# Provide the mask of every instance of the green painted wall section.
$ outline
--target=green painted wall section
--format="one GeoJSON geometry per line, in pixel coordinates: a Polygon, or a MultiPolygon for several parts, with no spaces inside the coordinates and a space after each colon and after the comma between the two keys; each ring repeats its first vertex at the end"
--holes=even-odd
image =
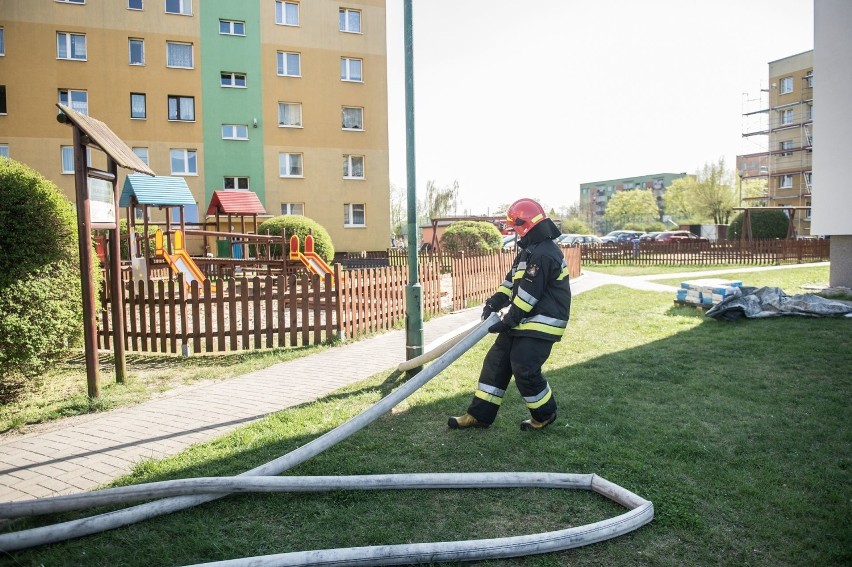
{"type": "Polygon", "coordinates": [[[259,0],[205,0],[199,3],[201,33],[202,115],[203,119],[205,192],[204,212],[211,199],[213,191],[223,189],[223,177],[228,176],[250,177],[250,190],[257,193],[261,202],[265,202],[264,171],[264,144],[262,110],[260,13],[259,0]],[[222,139],[222,124],[248,125],[248,141],[222,139]],[[246,88],[226,88],[221,86],[221,72],[241,73],[246,75],[246,88]],[[245,22],[245,36],[220,34],[220,19],[245,22]]]}

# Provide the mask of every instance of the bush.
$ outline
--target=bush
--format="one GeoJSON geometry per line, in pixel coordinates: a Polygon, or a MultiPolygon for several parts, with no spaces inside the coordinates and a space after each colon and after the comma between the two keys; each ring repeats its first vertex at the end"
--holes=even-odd
{"type": "Polygon", "coordinates": [[[17,389],[25,385],[52,363],[67,353],[68,347],[78,345],[82,336],[82,298],[76,216],[71,204],[52,183],[27,166],[6,158],[0,158],[0,249],[4,250],[0,258],[0,368],[0,398],[14,396],[17,389]]]}
{"type": "Polygon", "coordinates": [[[500,249],[502,245],[502,238],[500,232],[492,223],[483,221],[460,221],[454,223],[447,228],[441,240],[441,246],[450,253],[457,253],[462,251],[470,253],[478,253],[500,249]]]}
{"type": "MultiPolygon", "coordinates": [[[[757,239],[767,239],[786,238],[788,231],[789,223],[789,219],[783,211],[779,210],[752,210],[750,213],[752,232],[752,238],[757,239]]],[[[741,212],[733,219],[729,226],[727,238],[730,240],[740,239],[742,234],[744,213],[741,212]]]]}
{"type": "Polygon", "coordinates": [[[579,234],[592,234],[593,232],[586,223],[578,219],[568,219],[562,221],[561,230],[562,233],[579,234]]]}
{"type": "MultiPolygon", "coordinates": [[[[289,239],[294,233],[300,237],[300,250],[304,252],[305,237],[309,234],[313,234],[314,242],[314,251],[327,263],[332,263],[335,252],[331,238],[325,228],[315,221],[307,217],[299,215],[281,215],[264,221],[258,228],[258,235],[283,235],[287,236],[285,255],[289,253],[289,239]]],[[[272,256],[280,256],[282,252],[280,245],[272,245],[272,256]]]]}

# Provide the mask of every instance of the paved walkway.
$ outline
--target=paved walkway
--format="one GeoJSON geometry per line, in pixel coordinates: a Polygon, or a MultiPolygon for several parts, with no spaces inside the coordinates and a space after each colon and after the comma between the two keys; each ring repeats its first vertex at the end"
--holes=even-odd
{"type": "MultiPolygon", "coordinates": [[[[21,435],[8,434],[0,438],[0,502],[21,500],[86,491],[107,483],[129,472],[136,463],[147,458],[158,458],[178,453],[193,444],[210,440],[274,412],[320,398],[340,388],[382,372],[391,372],[405,357],[405,330],[395,330],[227,380],[178,389],[160,398],[131,407],[62,420],[38,428],[36,432],[21,435]]],[[[707,277],[723,273],[757,271],[771,268],[740,268],[721,271],[630,277],[610,276],[589,271],[572,282],[573,295],[607,284],[624,285],[634,289],[673,293],[676,287],[653,283],[652,279],[707,277]]],[[[426,352],[477,321],[482,310],[475,308],[434,318],[424,324],[424,339],[426,352]]]]}

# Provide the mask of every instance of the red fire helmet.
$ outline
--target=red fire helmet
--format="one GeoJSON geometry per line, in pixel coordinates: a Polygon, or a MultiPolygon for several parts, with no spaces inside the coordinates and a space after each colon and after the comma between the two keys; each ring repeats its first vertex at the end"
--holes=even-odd
{"type": "Polygon", "coordinates": [[[507,212],[507,219],[519,237],[523,237],[535,226],[548,217],[539,203],[529,198],[523,198],[518,200],[510,206],[507,212]]]}

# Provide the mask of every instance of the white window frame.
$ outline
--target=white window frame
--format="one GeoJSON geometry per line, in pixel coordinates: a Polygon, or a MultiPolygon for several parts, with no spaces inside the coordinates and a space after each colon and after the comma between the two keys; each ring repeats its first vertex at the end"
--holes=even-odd
{"type": "Polygon", "coordinates": [[[143,120],[147,119],[147,97],[146,93],[130,92],[130,118],[134,120],[143,120]],[[142,116],[134,116],[133,109],[134,106],[133,103],[134,96],[139,96],[143,97],[144,109],[142,116]]]}
{"type": "Polygon", "coordinates": [[[149,165],[149,147],[133,147],[132,150],[135,155],[146,165],[149,165]]]}
{"type": "Polygon", "coordinates": [[[813,88],[813,71],[811,70],[806,73],[806,77],[807,87],[809,88],[813,88]]]}
{"type": "Polygon", "coordinates": [[[59,102],[83,114],[88,115],[88,94],[87,90],[73,89],[58,89],[58,102],[59,102]],[[74,94],[82,94],[85,96],[85,108],[81,109],[78,100],[77,107],[72,99],[74,94]],[[63,103],[62,96],[64,92],[66,96],[66,100],[63,103]]]}
{"type": "Polygon", "coordinates": [[[5,158],[10,158],[9,147],[9,145],[5,143],[0,143],[0,157],[5,158]]]}
{"type": "Polygon", "coordinates": [[[250,178],[247,176],[223,176],[223,189],[229,191],[250,191],[250,178]],[[228,187],[229,180],[232,186],[233,187],[228,187]],[[239,186],[244,182],[244,187],[239,186]]]}
{"type": "Polygon", "coordinates": [[[171,175],[190,176],[198,176],[198,161],[197,150],[193,149],[177,148],[170,148],[170,167],[171,175]],[[184,166],[182,170],[175,170],[174,165],[175,157],[178,156],[184,166]],[[195,166],[194,170],[190,170],[190,164],[194,161],[195,166]]]}
{"type": "Polygon", "coordinates": [[[780,117],[781,121],[781,125],[790,125],[794,123],[794,113],[793,109],[785,109],[780,111],[781,115],[780,117]]]}
{"type": "Polygon", "coordinates": [[[813,172],[811,171],[804,171],[803,174],[804,179],[808,194],[809,193],[811,193],[812,185],[812,180],[813,172]]]}
{"type": "Polygon", "coordinates": [[[780,156],[791,156],[793,152],[792,153],[793,147],[793,140],[784,140],[779,143],[780,156]]]}
{"type": "Polygon", "coordinates": [[[224,72],[220,72],[220,86],[224,88],[247,88],[247,76],[245,73],[235,72],[224,72]],[[239,85],[237,79],[242,78],[243,85],[239,85]]]}
{"type": "Polygon", "coordinates": [[[304,203],[281,203],[280,208],[282,215],[297,215],[304,216],[304,203]]]}
{"type": "Polygon", "coordinates": [[[363,83],[363,59],[348,57],[341,57],[341,70],[340,77],[341,81],[363,83]],[[356,79],[353,76],[353,71],[352,69],[354,61],[358,63],[360,68],[360,77],[356,79]]]}
{"type": "Polygon", "coordinates": [[[219,19],[219,34],[222,35],[241,36],[245,37],[245,22],[241,20],[219,19]],[[236,32],[236,27],[238,24],[242,26],[242,33],[236,32]],[[228,27],[228,31],[222,31],[222,25],[226,23],[228,27]]]}
{"type": "Polygon", "coordinates": [[[302,103],[286,102],[278,102],[278,125],[282,128],[303,128],[302,117],[302,103]],[[297,119],[290,123],[284,122],[282,116],[283,116],[285,107],[291,107],[297,111],[298,117],[297,119]]]}
{"type": "Polygon", "coordinates": [[[344,106],[341,111],[342,125],[342,130],[355,131],[364,131],[364,111],[363,107],[344,106]],[[346,124],[347,121],[346,118],[347,111],[358,111],[359,117],[357,126],[353,127],[347,127],[346,124]]]}
{"type": "Polygon", "coordinates": [[[87,61],[87,37],[85,33],[65,32],[58,31],[56,35],[57,39],[57,46],[56,57],[58,60],[79,61],[87,61]],[[74,45],[74,37],[83,37],[83,52],[82,56],[74,56],[72,48],[74,45]],[[62,56],[60,49],[60,41],[64,44],[66,55],[62,56]]]}
{"type": "Polygon", "coordinates": [[[166,58],[166,65],[168,68],[185,69],[194,69],[194,47],[192,43],[181,42],[167,41],[166,58]],[[174,65],[170,64],[170,49],[177,46],[185,47],[189,46],[190,52],[190,66],[178,65],[174,65]]]}
{"type": "Polygon", "coordinates": [[[248,140],[248,125],[238,124],[222,124],[221,130],[222,140],[248,140]]]}
{"type": "Polygon", "coordinates": [[[788,94],[794,92],[794,84],[793,77],[792,76],[788,77],[785,77],[780,80],[780,94],[788,94]]]}
{"type": "Polygon", "coordinates": [[[188,16],[192,16],[192,0],[172,0],[177,2],[179,6],[177,12],[173,11],[168,11],[168,7],[170,0],[164,0],[164,13],[168,14],[188,16]]]}
{"type": "Polygon", "coordinates": [[[276,0],[275,5],[275,22],[277,25],[292,26],[296,27],[300,26],[300,6],[299,2],[288,1],[284,0],[276,0]],[[290,7],[295,7],[296,12],[295,17],[295,22],[287,21],[288,12],[287,9],[288,5],[290,7]]]}
{"type": "Polygon", "coordinates": [[[277,72],[278,76],[293,77],[301,77],[301,53],[297,52],[279,51],[277,53],[277,72]],[[288,63],[288,55],[294,55],[297,57],[298,65],[298,69],[296,73],[290,73],[287,63],[288,63]]]}
{"type": "Polygon", "coordinates": [[[194,100],[195,96],[173,95],[167,95],[167,115],[168,121],[175,122],[195,122],[196,114],[194,100]],[[192,118],[181,118],[182,101],[186,99],[192,100],[192,118]],[[171,101],[175,99],[177,116],[176,118],[172,118],[171,113],[171,101]]]}
{"type": "Polygon", "coordinates": [[[283,178],[304,178],[304,157],[302,153],[288,152],[281,152],[279,155],[279,176],[283,178]],[[292,158],[298,155],[299,167],[299,173],[290,173],[293,168],[292,158]]]}
{"type": "MultiPolygon", "coordinates": [[[[61,174],[64,175],[74,174],[74,155],[73,146],[69,145],[62,145],[60,148],[60,157],[61,161],[60,166],[61,174]],[[70,160],[70,169],[66,169],[66,158],[70,160]]],[[[91,167],[91,162],[92,156],[90,148],[86,148],[87,166],[91,167]]]]}
{"type": "Polygon", "coordinates": [[[365,156],[361,155],[351,155],[345,154],[343,157],[343,179],[350,179],[361,180],[365,179],[365,156]],[[354,172],[356,168],[356,162],[360,161],[361,176],[354,175],[354,172]]]}
{"type": "Polygon", "coordinates": [[[362,33],[362,11],[353,9],[343,8],[339,8],[339,31],[346,33],[354,33],[358,34],[362,33]],[[357,29],[350,29],[349,14],[357,14],[358,18],[357,29]]]}
{"type": "Polygon", "coordinates": [[[144,0],[138,0],[139,6],[138,8],[131,6],[131,1],[133,0],[128,0],[128,2],[127,9],[131,10],[142,11],[144,8],[144,0]]]}
{"type": "Polygon", "coordinates": [[[366,227],[366,207],[364,203],[344,203],[344,228],[366,227]],[[362,223],[356,223],[355,215],[359,208],[363,221],[362,223]]]}
{"type": "Polygon", "coordinates": [[[793,187],[793,175],[789,174],[779,176],[779,189],[788,189],[793,187]]]}
{"type": "Polygon", "coordinates": [[[810,103],[806,105],[806,120],[812,121],[813,119],[813,105],[814,104],[810,103]]]}
{"type": "Polygon", "coordinates": [[[128,59],[129,65],[134,66],[145,66],[145,47],[143,38],[128,38],[128,59]],[[134,62],[133,57],[133,43],[138,43],[141,47],[141,61],[137,62],[134,62]]]}
{"type": "Polygon", "coordinates": [[[0,26],[0,56],[5,56],[5,28],[2,26],[0,26]]]}
{"type": "Polygon", "coordinates": [[[58,3],[74,4],[78,5],[82,5],[86,3],[85,0],[54,0],[58,3]]]}

